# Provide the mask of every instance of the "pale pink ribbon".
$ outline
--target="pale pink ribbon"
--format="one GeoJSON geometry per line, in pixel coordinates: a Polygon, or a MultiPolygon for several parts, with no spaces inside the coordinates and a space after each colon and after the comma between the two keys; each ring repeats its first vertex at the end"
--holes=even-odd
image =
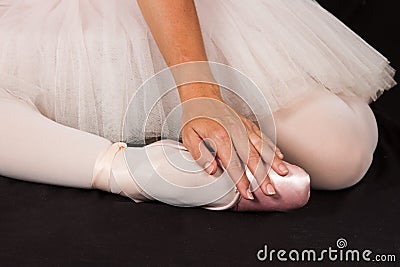
{"type": "Polygon", "coordinates": [[[121,151],[127,147],[127,144],[123,142],[116,142],[111,145],[106,151],[97,158],[93,171],[93,175],[91,183],[92,188],[95,188],[110,192],[111,192],[110,183],[112,164],[117,153],[121,151]]]}

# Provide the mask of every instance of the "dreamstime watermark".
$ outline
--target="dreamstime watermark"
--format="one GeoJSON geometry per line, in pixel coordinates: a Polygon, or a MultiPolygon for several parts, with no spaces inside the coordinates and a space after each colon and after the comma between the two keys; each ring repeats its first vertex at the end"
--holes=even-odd
{"type": "Polygon", "coordinates": [[[347,240],[343,238],[339,238],[336,242],[336,247],[329,246],[328,248],[320,250],[312,249],[301,249],[303,250],[295,249],[271,249],[266,245],[256,253],[256,256],[259,261],[272,261],[277,260],[282,262],[289,261],[329,261],[336,262],[334,261],[346,262],[344,261],[358,262],[362,261],[367,262],[396,262],[396,254],[374,254],[372,250],[368,249],[347,249],[347,240]]]}

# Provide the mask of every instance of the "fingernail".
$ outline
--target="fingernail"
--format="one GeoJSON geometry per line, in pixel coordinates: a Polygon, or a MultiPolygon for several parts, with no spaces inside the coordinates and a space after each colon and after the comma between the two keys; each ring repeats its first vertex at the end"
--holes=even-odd
{"type": "Polygon", "coordinates": [[[280,152],[277,153],[279,158],[282,159],[284,158],[284,155],[280,152]]]}
{"type": "Polygon", "coordinates": [[[253,194],[251,193],[250,189],[247,189],[247,197],[252,200],[254,200],[253,194]]]}
{"type": "Polygon", "coordinates": [[[276,192],[273,186],[271,185],[273,184],[268,183],[266,186],[266,190],[269,195],[274,195],[276,192]]]}
{"type": "Polygon", "coordinates": [[[279,171],[280,169],[283,173],[287,173],[288,171],[288,170],[284,164],[282,162],[279,166],[279,171]]]}

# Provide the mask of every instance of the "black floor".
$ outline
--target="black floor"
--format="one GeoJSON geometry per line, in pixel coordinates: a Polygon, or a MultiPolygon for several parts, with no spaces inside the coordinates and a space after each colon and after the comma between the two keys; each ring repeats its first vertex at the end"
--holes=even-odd
{"type": "MultiPolygon", "coordinates": [[[[253,213],[213,212],[200,209],[187,209],[152,203],[135,204],[126,198],[93,190],[83,190],[28,183],[0,177],[0,266],[71,266],[81,265],[102,266],[206,266],[249,266],[253,265],[276,266],[292,266],[300,263],[279,262],[275,254],[273,261],[259,262],[255,254],[266,245],[271,249],[299,250],[314,249],[318,252],[324,249],[337,249],[337,239],[344,238],[347,242],[347,247],[343,249],[372,250],[371,258],[378,254],[395,254],[397,266],[400,266],[400,219],[399,205],[400,183],[400,120],[397,114],[400,110],[400,91],[397,87],[386,93],[372,106],[378,121],[380,138],[372,166],[361,183],[347,190],[331,192],[312,190],[310,202],[304,208],[286,213],[253,213]]],[[[397,70],[400,66],[399,16],[393,0],[331,0],[318,1],[342,20],[391,60],[397,70]]],[[[341,261],[331,262],[326,254],[323,266],[354,266],[355,263],[341,261]]],[[[363,263],[367,266],[396,266],[390,263],[375,262],[363,263]]],[[[303,265],[319,266],[323,263],[302,262],[303,265]]]]}

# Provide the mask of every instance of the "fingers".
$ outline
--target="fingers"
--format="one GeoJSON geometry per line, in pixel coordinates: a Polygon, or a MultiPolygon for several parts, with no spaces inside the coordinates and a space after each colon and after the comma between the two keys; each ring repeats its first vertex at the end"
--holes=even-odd
{"type": "Polygon", "coordinates": [[[194,130],[189,128],[185,133],[185,137],[184,141],[186,141],[184,145],[185,145],[195,161],[196,161],[198,165],[208,173],[212,175],[216,173],[218,169],[218,165],[214,155],[210,151],[206,146],[201,138],[194,130]]]}
{"type": "Polygon", "coordinates": [[[276,192],[273,185],[269,182],[270,180],[269,176],[268,175],[268,179],[267,179],[262,183],[260,187],[262,191],[265,195],[274,195],[276,192]]]}
{"type": "Polygon", "coordinates": [[[260,154],[264,161],[274,169],[279,175],[284,176],[288,174],[288,169],[286,165],[283,161],[283,155],[280,151],[267,136],[263,135],[261,131],[255,125],[251,127],[253,131],[250,131],[249,136],[250,141],[252,142],[257,150],[260,154]],[[276,147],[275,153],[272,151],[276,147]],[[281,154],[281,156],[278,155],[281,154]]]}
{"type": "Polygon", "coordinates": [[[276,155],[271,148],[264,139],[262,139],[257,135],[253,133],[249,133],[249,138],[251,142],[254,146],[257,151],[261,156],[263,160],[267,165],[267,166],[271,166],[279,175],[283,176],[287,175],[288,171],[288,170],[282,159],[276,156],[276,155]]]}
{"type": "MultiPolygon", "coordinates": [[[[255,148],[251,142],[249,142],[249,155],[247,161],[247,166],[250,171],[253,175],[257,182],[257,185],[261,186],[263,184],[270,184],[270,180],[268,175],[267,174],[267,168],[264,163],[259,153],[256,148],[255,148]]],[[[269,188],[270,189],[268,195],[273,195],[275,192],[272,185],[270,185],[269,188]]],[[[258,188],[254,188],[255,191],[258,188]]]]}
{"type": "Polygon", "coordinates": [[[211,138],[213,144],[213,148],[218,158],[218,163],[223,166],[235,183],[238,190],[245,199],[251,199],[253,198],[249,188],[250,182],[247,176],[243,165],[245,164],[258,182],[258,186],[264,184],[270,188],[271,186],[266,165],[271,167],[280,175],[285,176],[288,172],[282,160],[283,156],[279,149],[269,139],[264,137],[256,125],[249,120],[244,119],[221,102],[213,101],[210,106],[209,101],[201,101],[202,106],[197,100],[194,104],[188,105],[183,121],[189,123],[183,128],[187,129],[186,133],[182,132],[182,137],[184,144],[192,155],[193,159],[209,173],[214,174],[219,170],[217,162],[205,143],[203,139],[211,138]],[[203,115],[193,120],[198,115],[203,115]],[[210,108],[203,108],[208,105],[210,108]],[[207,119],[203,118],[206,114],[207,119]],[[216,118],[213,120],[208,118],[216,118]]]}
{"type": "Polygon", "coordinates": [[[250,183],[247,176],[246,176],[244,168],[241,161],[236,152],[230,138],[229,134],[225,131],[221,131],[217,133],[215,138],[217,147],[217,155],[222,165],[226,170],[231,178],[235,183],[237,189],[243,198],[250,200],[255,199],[249,189],[250,183]]]}
{"type": "MultiPolygon", "coordinates": [[[[241,160],[247,167],[257,181],[257,185],[261,185],[264,180],[268,178],[267,175],[267,171],[264,165],[260,155],[254,146],[250,139],[248,135],[251,134],[257,137],[254,133],[247,129],[244,126],[245,130],[241,131],[237,128],[231,129],[232,134],[233,144],[237,152],[237,153],[241,160]]],[[[272,151],[269,152],[272,153],[272,151]]]]}
{"type": "Polygon", "coordinates": [[[263,134],[259,128],[255,123],[251,121],[246,119],[245,122],[248,127],[253,131],[254,131],[256,135],[257,135],[268,144],[270,148],[274,150],[276,155],[281,159],[285,158],[284,157],[283,153],[281,151],[267,136],[263,134]]]}
{"type": "Polygon", "coordinates": [[[254,198],[253,194],[251,192],[249,187],[250,185],[250,183],[246,175],[243,175],[242,177],[236,185],[236,187],[239,192],[242,196],[244,198],[249,200],[253,200],[254,198]]]}
{"type": "Polygon", "coordinates": [[[276,146],[274,146],[275,148],[275,153],[281,160],[285,157],[284,156],[280,149],[276,146]]]}

